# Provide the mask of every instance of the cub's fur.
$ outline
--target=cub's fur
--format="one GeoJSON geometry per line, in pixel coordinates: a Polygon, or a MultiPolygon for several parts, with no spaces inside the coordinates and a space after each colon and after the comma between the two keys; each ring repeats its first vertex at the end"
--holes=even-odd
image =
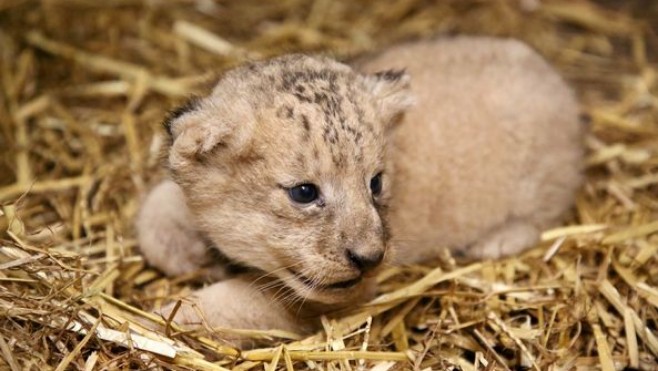
{"type": "Polygon", "coordinates": [[[373,294],[373,274],[382,257],[390,263],[414,263],[435,257],[441,247],[476,258],[495,258],[519,252],[537,241],[540,230],[555,223],[571,203],[580,179],[582,148],[577,106],[573,93],[551,67],[531,49],[517,41],[466,37],[397,46],[368,61],[359,71],[327,58],[291,55],[246,65],[226,73],[209,97],[199,99],[173,114],[167,124],[172,143],[167,161],[172,177],[153,189],[144,202],[137,223],[140,245],[148,262],[170,274],[186,273],[207,265],[218,282],[196,293],[192,299],[200,311],[185,303],[175,317],[181,323],[198,323],[202,312],[210,326],[276,328],[302,332],[313,328],[318,314],[366,300],[373,294]],[[289,190],[301,184],[315,185],[319,195],[307,204],[293,201],[289,190]],[[208,249],[216,250],[223,258],[213,266],[208,249]],[[228,263],[244,268],[243,273],[231,274],[228,263]],[[375,183],[381,173],[381,194],[375,183]]]}

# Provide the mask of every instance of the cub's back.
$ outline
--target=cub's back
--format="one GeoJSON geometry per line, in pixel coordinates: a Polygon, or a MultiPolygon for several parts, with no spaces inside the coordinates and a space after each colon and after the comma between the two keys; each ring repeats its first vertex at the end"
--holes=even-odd
{"type": "Polygon", "coordinates": [[[399,262],[417,261],[435,256],[437,249],[445,247],[468,253],[468,247],[493,230],[512,220],[525,220],[540,229],[554,223],[569,206],[580,180],[581,146],[581,132],[576,101],[572,92],[556,72],[534,51],[518,41],[500,39],[460,37],[398,46],[388,50],[368,62],[364,67],[367,72],[393,68],[405,68],[410,75],[412,91],[417,99],[415,107],[408,111],[396,130],[390,154],[394,169],[390,222],[399,262]]]}

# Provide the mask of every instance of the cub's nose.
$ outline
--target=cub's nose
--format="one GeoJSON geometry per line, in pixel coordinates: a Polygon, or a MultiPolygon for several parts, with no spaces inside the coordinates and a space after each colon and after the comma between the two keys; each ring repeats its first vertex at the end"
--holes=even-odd
{"type": "Polygon", "coordinates": [[[347,256],[349,261],[357,268],[363,273],[371,270],[376,267],[382,262],[384,255],[384,251],[379,251],[371,253],[364,254],[360,254],[355,251],[351,249],[347,249],[347,256]]]}

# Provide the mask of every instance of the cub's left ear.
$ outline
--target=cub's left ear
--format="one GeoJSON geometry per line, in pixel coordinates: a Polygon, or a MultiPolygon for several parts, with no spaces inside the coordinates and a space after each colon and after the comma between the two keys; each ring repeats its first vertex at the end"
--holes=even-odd
{"type": "Polygon", "coordinates": [[[391,124],[402,114],[415,103],[415,98],[411,92],[410,85],[410,78],[405,70],[387,70],[365,76],[366,87],[377,100],[381,117],[387,125],[391,124]]]}

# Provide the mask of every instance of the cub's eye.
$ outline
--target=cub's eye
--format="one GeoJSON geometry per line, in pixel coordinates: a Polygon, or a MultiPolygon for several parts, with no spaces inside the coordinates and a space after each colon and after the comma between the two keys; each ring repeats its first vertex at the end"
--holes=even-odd
{"type": "Polygon", "coordinates": [[[382,190],[382,173],[380,172],[370,180],[370,187],[371,191],[374,196],[378,196],[381,192],[382,190]]]}
{"type": "Polygon", "coordinates": [[[318,190],[316,186],[312,184],[303,184],[290,188],[288,191],[290,198],[294,201],[301,204],[306,204],[310,203],[314,201],[318,198],[319,194],[318,190]]]}

